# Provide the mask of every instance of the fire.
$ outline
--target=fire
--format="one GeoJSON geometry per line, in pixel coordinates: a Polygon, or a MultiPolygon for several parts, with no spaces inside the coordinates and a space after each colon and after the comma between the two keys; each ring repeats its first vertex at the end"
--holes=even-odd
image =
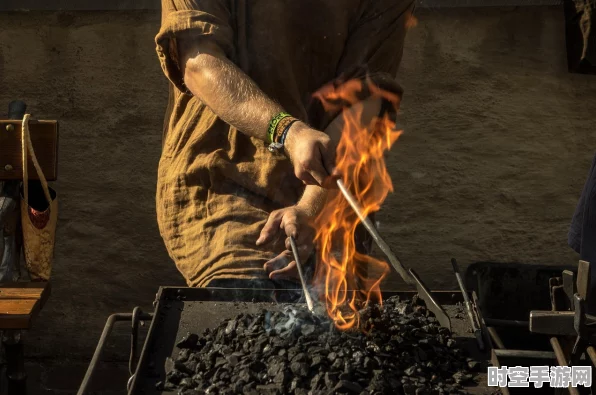
{"type": "MultiPolygon", "coordinates": [[[[347,201],[339,191],[333,190],[330,195],[324,208],[315,221],[318,262],[315,279],[324,295],[327,312],[340,330],[360,327],[359,309],[370,302],[382,303],[380,284],[389,271],[387,263],[357,252],[354,236],[360,220],[347,201]],[[370,276],[366,274],[366,268],[374,274],[370,276]]],[[[363,125],[363,111],[354,105],[360,101],[359,96],[364,91],[369,91],[372,98],[380,98],[393,105],[396,113],[400,100],[399,96],[378,88],[369,81],[352,80],[338,87],[329,85],[315,95],[323,104],[326,110],[335,111],[352,107],[342,113],[344,124],[340,141],[337,149],[336,168],[346,186],[361,204],[365,215],[378,211],[389,193],[393,191],[393,186],[385,164],[384,153],[391,148],[402,132],[395,129],[395,123],[390,114],[375,116],[369,124],[363,125]]]]}

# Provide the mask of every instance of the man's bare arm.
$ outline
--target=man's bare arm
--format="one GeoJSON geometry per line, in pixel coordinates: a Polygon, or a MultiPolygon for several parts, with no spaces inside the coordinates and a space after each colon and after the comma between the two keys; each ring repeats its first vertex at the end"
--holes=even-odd
{"type": "MultiPolygon", "coordinates": [[[[179,44],[184,82],[188,89],[223,120],[245,134],[266,141],[269,122],[284,109],[261,90],[254,81],[228,59],[217,45],[207,40],[197,41],[187,41],[181,40],[179,44]]],[[[335,147],[327,135],[311,128],[303,122],[296,122],[289,129],[284,147],[285,153],[293,164],[296,177],[310,185],[322,185],[331,173],[335,155],[335,147]]]]}
{"type": "Polygon", "coordinates": [[[276,115],[284,111],[282,107],[266,96],[254,82],[227,58],[220,48],[209,41],[204,41],[200,43],[190,43],[182,40],[180,46],[182,58],[184,82],[189,90],[209,107],[223,120],[244,133],[261,140],[266,141],[269,122],[276,115]]]}
{"type": "Polygon", "coordinates": [[[317,216],[323,208],[326,201],[327,196],[328,192],[327,189],[322,188],[315,185],[307,185],[303,194],[297,205],[297,206],[301,208],[308,216],[313,218],[317,216]]]}

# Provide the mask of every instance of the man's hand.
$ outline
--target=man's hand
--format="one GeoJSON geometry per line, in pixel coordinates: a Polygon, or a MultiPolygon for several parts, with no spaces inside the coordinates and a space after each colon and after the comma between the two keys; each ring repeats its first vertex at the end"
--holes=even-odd
{"type": "Polygon", "coordinates": [[[257,241],[257,245],[263,245],[271,242],[279,237],[286,236],[286,250],[276,257],[265,263],[264,268],[271,279],[283,279],[298,280],[299,277],[290,243],[289,237],[292,236],[296,239],[296,243],[298,247],[298,253],[302,264],[306,263],[313,249],[313,241],[315,236],[315,232],[311,225],[312,217],[308,209],[304,208],[300,204],[274,211],[270,215],[257,241]]]}
{"type": "Polygon", "coordinates": [[[289,128],[284,146],[285,152],[288,157],[293,164],[296,177],[302,181],[307,185],[316,185],[321,187],[330,188],[334,187],[334,172],[336,150],[336,146],[328,135],[324,133],[311,128],[301,122],[296,122],[289,128]]]}

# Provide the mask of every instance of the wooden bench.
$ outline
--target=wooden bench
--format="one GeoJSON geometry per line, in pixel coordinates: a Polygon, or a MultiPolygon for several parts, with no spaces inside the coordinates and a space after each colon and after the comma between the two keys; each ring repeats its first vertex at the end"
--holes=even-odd
{"type": "Polygon", "coordinates": [[[0,284],[0,330],[26,330],[31,328],[33,321],[37,316],[45,304],[51,292],[51,286],[49,282],[20,282],[16,283],[8,283],[0,284]]]}
{"type": "Polygon", "coordinates": [[[26,387],[27,375],[25,370],[24,361],[23,343],[20,331],[30,329],[34,321],[50,295],[51,287],[50,282],[18,282],[14,283],[0,283],[0,331],[2,331],[2,345],[4,349],[6,364],[6,374],[8,381],[8,395],[25,395],[27,391],[26,387]]]}

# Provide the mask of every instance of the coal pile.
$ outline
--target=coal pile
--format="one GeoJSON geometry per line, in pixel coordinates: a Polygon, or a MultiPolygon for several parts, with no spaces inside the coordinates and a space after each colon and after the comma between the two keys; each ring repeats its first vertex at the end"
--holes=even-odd
{"type": "Polygon", "coordinates": [[[473,371],[477,363],[464,355],[447,329],[442,328],[420,300],[402,301],[395,297],[385,300],[382,307],[374,305],[360,312],[364,325],[370,329],[369,334],[353,331],[338,331],[326,315],[313,315],[304,307],[296,305],[286,306],[276,312],[264,310],[257,314],[241,314],[234,318],[223,321],[216,329],[206,331],[201,335],[189,334],[178,343],[179,355],[166,363],[166,380],[157,384],[158,388],[187,395],[202,394],[389,394],[421,395],[426,394],[453,394],[464,393],[462,384],[474,378],[473,371]]]}

